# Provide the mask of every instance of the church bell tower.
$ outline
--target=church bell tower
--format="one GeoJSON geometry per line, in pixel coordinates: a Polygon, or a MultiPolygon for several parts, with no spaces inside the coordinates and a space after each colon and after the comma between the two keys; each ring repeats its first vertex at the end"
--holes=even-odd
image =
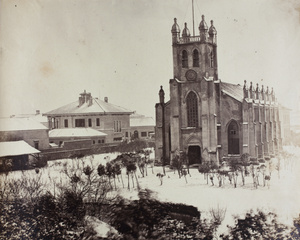
{"type": "Polygon", "coordinates": [[[190,32],[187,26],[187,23],[184,24],[184,29],[180,38],[180,29],[176,18],[174,19],[174,23],[171,30],[172,36],[173,60],[173,73],[175,78],[181,81],[198,81],[204,77],[207,78],[211,77],[215,80],[219,79],[218,78],[217,55],[217,32],[213,24],[213,20],[209,29],[205,21],[204,14],[198,28],[199,30],[199,36],[191,36],[190,32]]]}
{"type": "Polygon", "coordinates": [[[204,15],[199,25],[199,34],[196,36],[192,36],[186,22],[182,31],[182,33],[175,17],[171,30],[172,38],[173,72],[173,77],[169,80],[170,94],[170,101],[164,102],[160,89],[160,103],[156,104],[156,157],[158,161],[162,158],[166,162],[172,164],[175,155],[179,152],[183,152],[187,154],[190,164],[200,164],[206,161],[216,161],[217,137],[217,125],[218,117],[216,113],[219,107],[218,101],[219,91],[219,86],[217,62],[217,32],[211,20],[211,27],[207,26],[204,15]]]}

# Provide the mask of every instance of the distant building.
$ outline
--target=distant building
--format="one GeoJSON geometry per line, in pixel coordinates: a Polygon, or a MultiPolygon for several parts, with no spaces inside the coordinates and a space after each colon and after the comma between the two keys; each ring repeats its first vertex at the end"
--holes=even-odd
{"type": "Polygon", "coordinates": [[[29,118],[36,121],[41,123],[46,127],[48,128],[48,120],[46,116],[43,116],[43,114],[41,114],[40,110],[36,110],[36,113],[28,114],[18,114],[10,116],[12,118],[29,118]]]}
{"type": "Polygon", "coordinates": [[[130,132],[130,119],[129,117],[133,112],[122,107],[109,103],[106,96],[103,101],[97,98],[93,98],[90,93],[84,92],[80,94],[79,100],[43,114],[48,117],[48,125],[50,130],[54,129],[75,128],[91,128],[106,134],[105,139],[105,143],[114,143],[122,141],[124,139],[129,138],[130,132]]]}
{"type": "MultiPolygon", "coordinates": [[[[297,146],[300,146],[300,106],[298,102],[298,108],[295,109],[291,111],[291,143],[297,146]]],[[[300,96],[299,99],[300,101],[300,96]]]]}
{"type": "Polygon", "coordinates": [[[49,131],[49,138],[50,144],[54,144],[59,147],[61,147],[65,149],[71,149],[90,148],[93,146],[97,146],[101,145],[105,143],[105,137],[108,135],[106,134],[91,128],[61,128],[59,129],[53,129],[49,131]]]}
{"type": "Polygon", "coordinates": [[[290,121],[291,113],[291,109],[285,107],[281,105],[279,105],[279,110],[280,108],[279,114],[280,112],[281,125],[281,129],[282,143],[283,145],[287,145],[291,143],[291,119],[290,121]]]}
{"type": "Polygon", "coordinates": [[[163,159],[166,163],[170,163],[177,152],[184,151],[188,156],[190,164],[199,164],[210,161],[218,164],[222,161],[231,158],[239,159],[242,154],[249,154],[252,159],[267,159],[273,156],[280,150],[282,145],[281,128],[278,103],[276,101],[274,91],[259,85],[253,86],[251,82],[249,87],[245,81],[244,86],[223,82],[218,77],[217,46],[217,32],[212,20],[209,29],[203,15],[199,27],[199,35],[191,36],[186,23],[181,36],[179,27],[175,18],[171,31],[172,35],[173,69],[173,78],[169,81],[170,95],[170,100],[165,102],[163,88],[159,92],[159,101],[156,105],[156,126],[155,131],[156,147],[155,154],[158,161],[163,159]]]}
{"type": "Polygon", "coordinates": [[[299,134],[300,132],[300,110],[296,109],[296,110],[291,111],[291,130],[295,133],[299,134]]]}
{"type": "Polygon", "coordinates": [[[130,116],[130,135],[131,139],[137,138],[147,140],[154,140],[155,122],[153,118],[151,117],[147,117],[143,115],[137,114],[135,113],[130,116]]]}
{"type": "Polygon", "coordinates": [[[30,118],[0,118],[0,142],[16,141],[23,140],[31,146],[38,150],[43,150],[49,148],[49,143],[48,128],[42,124],[30,118]]]}

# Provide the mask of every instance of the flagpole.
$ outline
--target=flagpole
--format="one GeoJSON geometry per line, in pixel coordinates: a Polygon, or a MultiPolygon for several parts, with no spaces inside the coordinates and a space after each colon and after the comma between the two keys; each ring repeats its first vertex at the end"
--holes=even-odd
{"type": "Polygon", "coordinates": [[[195,36],[195,32],[194,23],[194,0],[192,0],[192,10],[193,24],[193,36],[195,36]]]}

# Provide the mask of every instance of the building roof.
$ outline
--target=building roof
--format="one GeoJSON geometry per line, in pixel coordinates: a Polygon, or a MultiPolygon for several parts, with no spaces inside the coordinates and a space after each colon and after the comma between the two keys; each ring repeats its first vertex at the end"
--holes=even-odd
{"type": "Polygon", "coordinates": [[[93,98],[92,105],[87,102],[83,103],[80,107],[78,101],[71,103],[43,114],[47,116],[68,115],[75,115],[96,114],[130,114],[134,112],[125,108],[106,102],[96,98],[93,98]]]}
{"type": "Polygon", "coordinates": [[[32,147],[27,143],[25,141],[21,140],[22,141],[1,142],[0,143],[0,157],[13,156],[25,155],[32,154],[40,153],[40,151],[32,147]]]}
{"type": "Polygon", "coordinates": [[[147,126],[153,126],[154,128],[155,124],[155,123],[152,117],[147,117],[143,115],[135,114],[134,114],[130,116],[130,127],[134,127],[147,126]]]}
{"type": "Polygon", "coordinates": [[[243,87],[241,85],[237,84],[233,84],[229,83],[221,82],[221,91],[226,94],[241,102],[243,101],[243,87]]]}
{"type": "Polygon", "coordinates": [[[15,115],[12,115],[11,118],[30,118],[41,123],[48,123],[48,121],[47,117],[42,115],[43,114],[19,114],[15,115]]]}
{"type": "Polygon", "coordinates": [[[61,129],[54,129],[50,131],[49,132],[49,138],[54,138],[71,137],[102,137],[108,135],[104,133],[91,128],[63,128],[61,129]]]}
{"type": "Polygon", "coordinates": [[[30,118],[0,118],[0,131],[13,131],[32,130],[43,130],[49,129],[46,127],[42,124],[41,123],[30,118]]]}

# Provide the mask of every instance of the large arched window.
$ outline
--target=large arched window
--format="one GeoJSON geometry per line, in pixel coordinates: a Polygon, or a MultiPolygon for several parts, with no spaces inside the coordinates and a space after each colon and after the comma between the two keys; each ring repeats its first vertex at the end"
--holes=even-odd
{"type": "Polygon", "coordinates": [[[194,92],[190,92],[188,95],[186,100],[187,104],[187,113],[188,127],[197,127],[198,125],[198,102],[196,94],[194,92]]]}
{"type": "Polygon", "coordinates": [[[188,55],[186,50],[183,50],[182,53],[182,67],[184,68],[188,68],[188,55]]]}
{"type": "Polygon", "coordinates": [[[228,154],[238,154],[240,153],[239,148],[239,130],[238,125],[236,121],[231,121],[231,122],[228,127],[228,154]]]}
{"type": "Polygon", "coordinates": [[[193,52],[193,67],[199,67],[199,53],[197,49],[196,48],[193,52]]]}

